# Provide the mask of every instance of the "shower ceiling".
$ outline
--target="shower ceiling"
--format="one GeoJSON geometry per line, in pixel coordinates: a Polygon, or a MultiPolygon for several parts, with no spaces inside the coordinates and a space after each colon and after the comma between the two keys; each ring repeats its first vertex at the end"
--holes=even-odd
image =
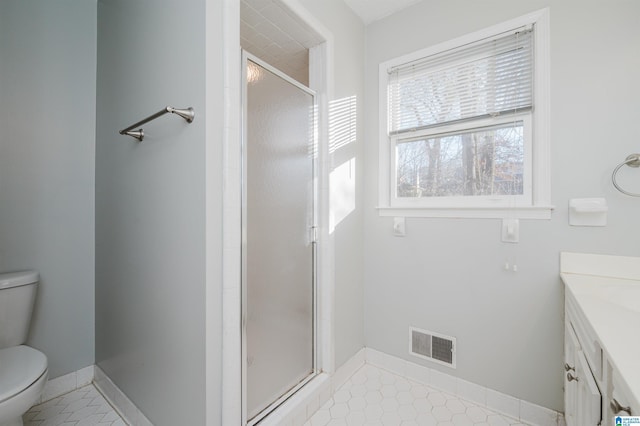
{"type": "MultiPolygon", "coordinates": [[[[309,48],[316,46],[323,41],[310,27],[294,14],[278,0],[241,0],[241,44],[242,48],[277,68],[304,84],[308,85],[309,48]]],[[[345,0],[346,4],[367,24],[392,14],[422,0],[345,0]]]]}
{"type": "Polygon", "coordinates": [[[241,0],[241,44],[242,48],[304,84],[308,86],[308,64],[309,58],[308,49],[321,43],[322,39],[301,20],[277,0],[241,0]]]}

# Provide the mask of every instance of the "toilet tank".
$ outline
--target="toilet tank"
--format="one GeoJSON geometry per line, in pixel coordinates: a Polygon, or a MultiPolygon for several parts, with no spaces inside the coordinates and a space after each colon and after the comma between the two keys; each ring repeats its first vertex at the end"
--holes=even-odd
{"type": "Polygon", "coordinates": [[[39,280],[39,276],[37,272],[33,271],[20,271],[0,274],[0,349],[20,345],[26,343],[35,299],[37,284],[39,280]]]}

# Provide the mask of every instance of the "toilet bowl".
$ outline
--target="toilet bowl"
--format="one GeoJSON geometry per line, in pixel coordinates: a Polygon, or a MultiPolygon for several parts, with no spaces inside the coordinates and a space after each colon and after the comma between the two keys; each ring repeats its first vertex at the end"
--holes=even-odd
{"type": "Polygon", "coordinates": [[[41,352],[27,346],[21,345],[0,350],[0,426],[22,426],[22,415],[39,400],[48,377],[47,358],[41,352]]]}
{"type": "Polygon", "coordinates": [[[0,274],[0,309],[2,313],[0,325],[0,426],[23,426],[22,415],[32,406],[39,401],[48,376],[47,359],[43,353],[24,344],[27,338],[35,297],[35,292],[39,277],[37,273],[32,271],[0,274]]]}

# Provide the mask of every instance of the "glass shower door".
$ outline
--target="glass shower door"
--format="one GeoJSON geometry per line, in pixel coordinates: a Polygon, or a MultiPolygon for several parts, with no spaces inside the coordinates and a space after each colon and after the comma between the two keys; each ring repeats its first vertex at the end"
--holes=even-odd
{"type": "Polygon", "coordinates": [[[314,345],[314,244],[313,238],[314,216],[314,155],[313,118],[315,99],[311,91],[258,60],[246,57],[245,102],[243,225],[243,245],[244,397],[246,418],[250,425],[258,421],[301,386],[315,374],[314,345]]]}

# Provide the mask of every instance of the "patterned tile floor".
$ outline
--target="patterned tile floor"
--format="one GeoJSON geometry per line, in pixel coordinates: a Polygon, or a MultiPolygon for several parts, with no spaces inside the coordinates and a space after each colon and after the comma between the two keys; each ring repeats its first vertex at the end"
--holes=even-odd
{"type": "Polygon", "coordinates": [[[88,385],[54,399],[33,407],[23,416],[24,426],[126,426],[126,424],[93,385],[88,385]]]}
{"type": "Polygon", "coordinates": [[[329,401],[316,412],[304,426],[353,426],[357,425],[400,426],[506,426],[512,425],[525,426],[520,421],[491,411],[478,405],[418,383],[411,381],[368,364],[355,373],[344,385],[340,387],[329,401]]]}
{"type": "MultiPolygon", "coordinates": [[[[452,395],[406,379],[368,364],[355,373],[333,396],[304,426],[417,426],[526,426],[517,420],[494,412],[452,395]]],[[[31,408],[23,417],[25,426],[126,426],[126,424],[93,385],[89,385],[31,408]]]]}

